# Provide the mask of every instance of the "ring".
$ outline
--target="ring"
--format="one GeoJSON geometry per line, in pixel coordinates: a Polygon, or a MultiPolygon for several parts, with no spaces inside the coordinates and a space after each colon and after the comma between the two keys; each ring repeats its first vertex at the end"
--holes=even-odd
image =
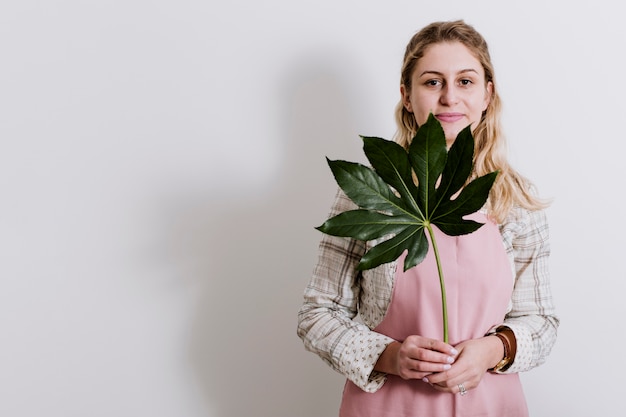
{"type": "Polygon", "coordinates": [[[459,392],[461,396],[463,396],[467,394],[467,391],[463,384],[463,383],[459,384],[458,383],[459,392]]]}

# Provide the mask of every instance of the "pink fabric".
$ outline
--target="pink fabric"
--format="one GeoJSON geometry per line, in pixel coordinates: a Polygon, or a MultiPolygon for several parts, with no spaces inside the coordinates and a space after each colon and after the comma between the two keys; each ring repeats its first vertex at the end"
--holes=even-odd
{"type": "MultiPolygon", "coordinates": [[[[472,234],[456,237],[447,236],[435,228],[435,234],[442,263],[447,295],[449,335],[450,344],[455,345],[465,340],[482,337],[489,329],[503,321],[513,288],[513,280],[511,266],[505,252],[497,225],[477,213],[470,217],[486,224],[472,234]]],[[[498,417],[527,417],[528,411],[518,374],[500,375],[486,373],[479,386],[464,395],[437,392],[429,385],[419,380],[406,380],[390,375],[381,389],[374,393],[366,393],[348,380],[345,386],[340,411],[340,417],[439,417],[467,417],[471,416],[498,417]]],[[[443,340],[443,327],[440,286],[434,254],[431,246],[425,261],[403,273],[404,255],[399,260],[391,303],[384,319],[375,330],[400,341],[413,334],[443,340]]]]}

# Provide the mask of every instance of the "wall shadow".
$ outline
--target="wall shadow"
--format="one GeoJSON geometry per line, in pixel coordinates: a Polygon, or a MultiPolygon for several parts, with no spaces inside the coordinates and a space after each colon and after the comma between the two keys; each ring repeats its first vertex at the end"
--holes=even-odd
{"type": "Polygon", "coordinates": [[[191,331],[190,363],[214,415],[222,417],[254,416],[259,417],[315,417],[336,415],[344,379],[328,367],[316,356],[306,351],[296,333],[296,315],[302,301],[302,293],[312,271],[320,235],[313,227],[322,223],[326,217],[336,189],[336,185],[324,157],[355,160],[355,150],[360,150],[360,141],[356,132],[345,78],[336,66],[337,56],[311,56],[288,69],[279,97],[282,131],[283,161],[274,182],[262,192],[246,196],[233,193],[196,204],[182,222],[177,233],[187,233],[199,236],[188,249],[193,254],[202,286],[191,331]]]}

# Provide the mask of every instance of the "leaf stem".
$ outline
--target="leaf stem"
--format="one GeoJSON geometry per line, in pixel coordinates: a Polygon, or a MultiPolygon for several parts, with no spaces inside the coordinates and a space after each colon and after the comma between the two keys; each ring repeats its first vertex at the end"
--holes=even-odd
{"type": "Polygon", "coordinates": [[[427,223],[425,226],[429,233],[433,247],[434,252],[437,265],[441,291],[442,306],[443,324],[443,340],[446,344],[449,342],[448,331],[448,324],[447,303],[445,286],[441,262],[437,245],[433,230],[431,224],[427,223]]]}

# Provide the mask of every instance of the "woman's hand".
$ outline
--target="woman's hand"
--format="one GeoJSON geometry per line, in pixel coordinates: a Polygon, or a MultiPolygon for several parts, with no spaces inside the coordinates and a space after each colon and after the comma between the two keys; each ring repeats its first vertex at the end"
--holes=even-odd
{"type": "Polygon", "coordinates": [[[427,376],[425,381],[429,383],[436,389],[443,392],[459,393],[460,389],[460,383],[468,391],[478,386],[487,370],[495,366],[501,359],[504,353],[504,348],[500,339],[494,336],[487,336],[482,338],[465,341],[456,346],[458,353],[456,360],[452,366],[447,370],[427,376]]]}
{"type": "Polygon", "coordinates": [[[453,346],[437,340],[414,335],[407,338],[402,342],[392,342],[381,355],[374,369],[381,372],[397,375],[404,379],[422,379],[429,374],[450,370],[453,363],[458,352],[453,346]]]}

